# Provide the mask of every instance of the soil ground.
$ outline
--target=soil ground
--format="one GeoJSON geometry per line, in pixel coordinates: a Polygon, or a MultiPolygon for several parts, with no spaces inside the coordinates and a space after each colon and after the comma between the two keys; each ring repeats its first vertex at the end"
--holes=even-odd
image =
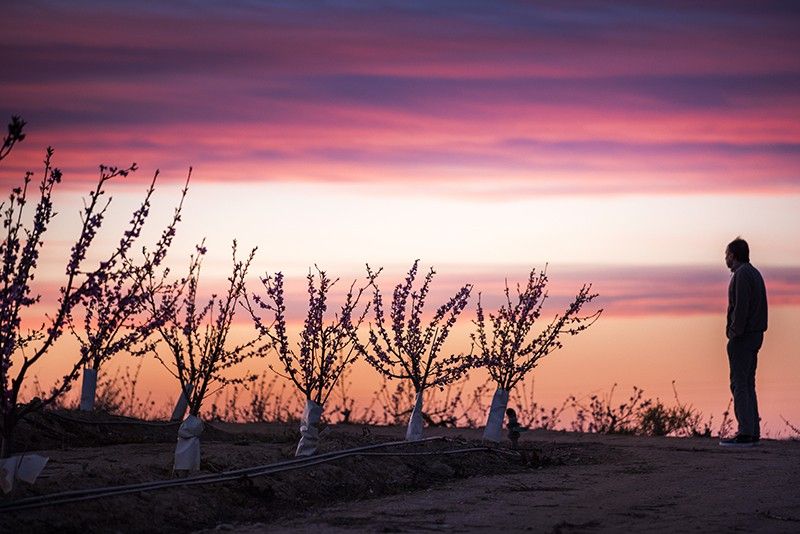
{"type": "MultiPolygon", "coordinates": [[[[772,532],[800,532],[800,442],[765,440],[757,449],[725,450],[714,440],[702,438],[650,438],[535,431],[524,433],[521,443],[533,461],[526,464],[502,443],[499,449],[443,455],[442,451],[481,446],[479,430],[426,429],[426,435],[446,435],[448,440],[405,445],[392,451],[431,454],[351,457],[285,473],[200,486],[172,488],[14,512],[0,512],[0,532],[158,532],[229,531],[250,533],[271,532],[324,532],[531,531],[535,532],[714,531],[738,530],[772,532]]],[[[51,457],[47,467],[34,486],[20,484],[13,494],[0,498],[0,505],[27,497],[62,491],[170,479],[176,425],[149,425],[101,414],[52,413],[38,416],[20,428],[16,447],[51,457]]],[[[211,473],[291,459],[298,434],[294,425],[267,424],[243,425],[212,423],[203,435],[201,473],[211,473]]],[[[403,438],[403,428],[334,425],[322,431],[320,453],[403,438]]]]}
{"type": "Polygon", "coordinates": [[[313,511],[305,516],[281,521],[265,526],[238,527],[237,532],[338,532],[360,530],[375,532],[510,532],[523,531],[560,533],[571,532],[800,532],[800,443],[768,440],[757,448],[733,451],[719,447],[716,441],[698,438],[682,439],[563,434],[532,432],[527,443],[544,449],[568,445],[583,453],[590,451],[597,462],[581,462],[501,475],[480,476],[451,482],[431,489],[361,502],[348,502],[313,511]]]}

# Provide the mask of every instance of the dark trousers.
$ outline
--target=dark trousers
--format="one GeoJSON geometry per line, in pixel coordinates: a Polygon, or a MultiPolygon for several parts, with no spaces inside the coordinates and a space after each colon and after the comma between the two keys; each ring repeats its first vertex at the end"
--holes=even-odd
{"type": "Polygon", "coordinates": [[[730,386],[733,397],[735,415],[738,423],[738,434],[760,437],[760,429],[758,409],[755,387],[755,376],[757,364],[757,354],[763,343],[763,333],[747,333],[743,335],[728,341],[727,347],[730,369],[730,386]]]}

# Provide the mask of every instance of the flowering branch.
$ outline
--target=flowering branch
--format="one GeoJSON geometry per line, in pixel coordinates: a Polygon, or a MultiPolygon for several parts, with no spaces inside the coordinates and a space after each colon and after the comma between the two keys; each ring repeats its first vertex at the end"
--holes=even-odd
{"type": "MultiPolygon", "coordinates": [[[[151,281],[163,261],[176,233],[176,227],[181,218],[181,212],[191,176],[191,168],[171,221],[163,231],[152,253],[144,247],[142,263],[136,263],[124,256],[118,267],[97,278],[92,289],[82,296],[79,306],[84,310],[82,334],[77,331],[73,314],[68,315],[70,330],[80,344],[81,356],[85,366],[97,371],[104,362],[121,352],[129,351],[136,355],[142,355],[151,349],[152,343],[144,344],[157,327],[165,321],[163,317],[149,315],[145,320],[141,317],[146,310],[148,302],[147,283],[151,281]]],[[[119,244],[127,250],[139,236],[143,225],[150,211],[150,200],[154,192],[158,172],[156,172],[142,204],[134,213],[128,230],[119,244]]]]}
{"type": "Polygon", "coordinates": [[[11,151],[15,145],[15,144],[24,140],[27,135],[22,132],[26,123],[18,116],[12,116],[11,121],[8,125],[8,132],[6,136],[4,136],[2,146],[0,146],[0,160],[4,159],[11,151]]]}
{"type": "MultiPolygon", "coordinates": [[[[90,271],[82,268],[87,253],[103,223],[110,201],[105,199],[105,185],[114,178],[127,176],[136,169],[136,164],[124,168],[101,166],[99,179],[80,213],[82,225],[78,236],[70,251],[65,271],[66,283],[60,288],[57,311],[39,327],[22,332],[22,312],[40,301],[40,296],[32,293],[31,283],[34,279],[44,236],[55,214],[52,198],[52,190],[62,179],[62,171],[52,166],[53,149],[48,146],[44,161],[44,171],[39,187],[39,196],[30,226],[23,224],[23,213],[28,200],[28,188],[34,174],[25,173],[22,186],[13,189],[9,197],[9,203],[0,205],[5,236],[0,247],[2,262],[0,269],[0,411],[1,457],[7,453],[14,427],[26,415],[51,403],[70,388],[84,362],[82,357],[75,358],[70,368],[49,393],[31,403],[18,405],[18,397],[30,369],[42,359],[61,336],[75,307],[95,292],[126,257],[146,214],[146,210],[134,217],[119,244],[106,259],[90,271]],[[16,375],[10,370],[16,365],[16,375]]],[[[9,134],[4,139],[0,154],[4,159],[15,144],[25,138],[21,131],[25,123],[15,116],[9,126],[9,134]]]]}
{"type": "Polygon", "coordinates": [[[285,374],[307,398],[320,405],[324,405],[342,374],[359,356],[351,334],[361,326],[369,309],[369,304],[358,315],[357,310],[361,297],[368,285],[355,290],[355,280],[351,285],[338,314],[334,314],[333,320],[325,324],[324,320],[327,309],[328,293],[338,280],[331,280],[324,271],[316,267],[317,275],[310,271],[307,277],[308,309],[296,351],[291,347],[287,334],[283,280],[283,275],[279,272],[274,276],[267,275],[260,279],[266,291],[266,298],[253,293],[252,299],[255,306],[245,299],[245,304],[259,332],[270,339],[276,348],[285,374]],[[272,322],[268,326],[259,314],[259,310],[272,314],[272,322]]]}
{"type": "Polygon", "coordinates": [[[375,324],[371,324],[367,344],[356,341],[356,347],[360,354],[380,373],[390,379],[410,380],[418,394],[429,387],[443,387],[461,378],[473,364],[471,355],[454,354],[440,359],[439,354],[446,339],[460,314],[467,304],[472,288],[469,284],[465,285],[446,303],[439,307],[430,322],[423,327],[422,316],[426,300],[435,271],[431,269],[424,278],[422,285],[418,290],[412,290],[417,275],[419,260],[415,260],[404,281],[395,287],[389,312],[388,327],[381,293],[375,281],[380,271],[374,272],[367,266],[368,278],[374,289],[372,304],[374,310],[375,324]]]}
{"type": "Polygon", "coordinates": [[[472,340],[479,350],[479,365],[486,368],[500,389],[509,391],[535,367],[540,359],[563,346],[561,338],[565,335],[574,336],[590,327],[600,316],[602,309],[588,316],[581,316],[579,311],[599,295],[591,292],[591,284],[584,285],[562,315],[558,315],[536,336],[530,337],[532,328],[541,315],[543,304],[548,296],[545,290],[548,281],[547,272],[531,270],[525,289],[517,285],[517,297],[513,302],[507,282],[505,289],[505,302],[495,314],[489,314],[488,325],[479,294],[477,309],[476,331],[470,334],[472,340]],[[486,330],[491,330],[491,340],[486,330]]]}
{"type": "Polygon", "coordinates": [[[155,358],[178,379],[182,389],[187,395],[191,415],[198,416],[204,399],[220,388],[232,384],[246,384],[259,378],[255,374],[233,377],[226,376],[226,371],[249,358],[264,355],[269,345],[262,345],[263,334],[259,333],[256,337],[236,346],[229,347],[227,341],[235,314],[237,304],[245,293],[245,277],[257,249],[252,249],[246,260],[236,260],[237,245],[235,240],[232,247],[233,267],[224,296],[212,295],[205,304],[198,304],[198,288],[202,259],[207,250],[201,242],[195,255],[191,255],[188,275],[159,290],[149,290],[149,308],[153,317],[163,318],[156,327],[172,356],[168,361],[152,348],[155,358]]]}

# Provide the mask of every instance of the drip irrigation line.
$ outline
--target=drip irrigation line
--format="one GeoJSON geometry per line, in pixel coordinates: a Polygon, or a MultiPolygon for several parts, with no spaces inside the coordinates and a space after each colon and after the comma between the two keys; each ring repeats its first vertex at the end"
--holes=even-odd
{"type": "Polygon", "coordinates": [[[422,456],[445,455],[460,453],[477,452],[494,452],[511,456],[520,456],[511,451],[489,447],[482,446],[478,447],[457,449],[452,449],[441,451],[409,452],[388,452],[384,453],[380,452],[368,452],[358,453],[359,456],[392,456],[396,457],[401,456],[422,456]]]}
{"type": "Polygon", "coordinates": [[[34,508],[96,499],[113,496],[174,487],[191,486],[240,480],[314,466],[320,464],[352,456],[413,456],[460,454],[472,452],[492,452],[507,453],[511,451],[488,447],[475,447],[437,451],[397,452],[393,453],[367,452],[373,449],[438,441],[453,441],[448,438],[441,436],[425,438],[414,442],[399,441],[374,444],[326,453],[306,458],[299,458],[262,466],[243,468],[212,474],[203,475],[187,478],[156,481],[125,485],[67,491],[46,495],[26,498],[0,505],[0,513],[18,511],[34,508]]]}

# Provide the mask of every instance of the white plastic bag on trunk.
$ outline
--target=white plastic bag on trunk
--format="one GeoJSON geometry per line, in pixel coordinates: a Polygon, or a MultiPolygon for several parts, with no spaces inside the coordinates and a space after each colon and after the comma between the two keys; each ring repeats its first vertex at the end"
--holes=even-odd
{"type": "Polygon", "coordinates": [[[499,387],[494,394],[489,412],[487,421],[483,436],[483,439],[496,442],[501,442],[502,426],[509,398],[509,392],[499,387]]]}
{"type": "Polygon", "coordinates": [[[88,367],[83,369],[82,390],[81,389],[80,408],[81,411],[92,411],[94,407],[95,403],[97,379],[97,370],[88,367]]]}
{"type": "Polygon", "coordinates": [[[199,470],[200,464],[200,436],[204,429],[204,424],[197,416],[189,415],[181,424],[178,431],[178,438],[175,451],[174,470],[183,470],[194,471],[199,470]]]}
{"type": "Polygon", "coordinates": [[[297,447],[295,457],[302,457],[311,456],[316,453],[319,437],[319,431],[318,426],[322,415],[323,407],[310,399],[306,399],[306,404],[301,419],[300,429],[301,437],[297,447]]]}
{"type": "Polygon", "coordinates": [[[49,458],[34,454],[27,454],[4,459],[0,459],[0,489],[5,493],[9,493],[14,487],[15,480],[20,480],[30,484],[33,484],[47,463],[49,458]]]}
{"type": "Polygon", "coordinates": [[[422,439],[423,435],[423,421],[422,417],[423,401],[423,391],[421,391],[416,394],[415,404],[411,414],[407,429],[406,436],[406,441],[414,441],[422,439]]]}

